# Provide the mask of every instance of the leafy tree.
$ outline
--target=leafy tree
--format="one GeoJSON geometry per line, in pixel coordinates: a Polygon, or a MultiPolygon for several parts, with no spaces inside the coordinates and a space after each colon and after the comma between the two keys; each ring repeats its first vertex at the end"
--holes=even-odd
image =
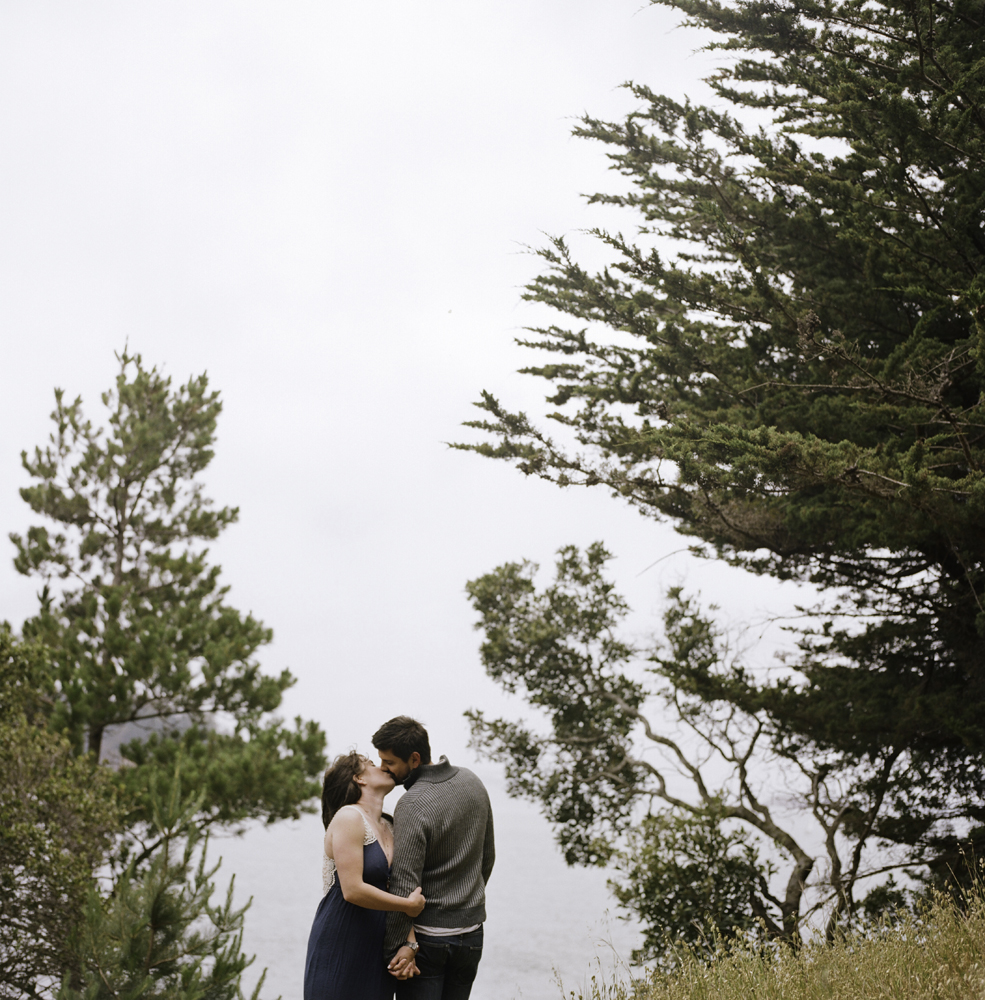
{"type": "Polygon", "coordinates": [[[629,83],[639,107],[619,123],[586,117],[575,133],[602,143],[631,190],[590,198],[631,212],[638,236],[594,231],[611,262],[597,273],[585,268],[560,237],[540,252],[547,269],[526,292],[564,317],[520,342],[549,356],[525,371],[548,382],[557,436],[484,393],[479,427],[497,439],[467,447],[564,486],[602,486],[652,517],[669,519],[706,551],[755,573],[812,583],[821,593],[786,680],[760,683],[754,671],[722,679],[707,663],[685,672],[688,689],[755,717],[765,711],[788,758],[831,755],[825,767],[857,774],[852,794],[880,804],[877,815],[857,810],[841,821],[910,849],[914,863],[952,855],[966,829],[985,824],[985,422],[982,391],[985,377],[985,72],[983,7],[975,0],[660,0],[706,31],[729,60],[709,81],[717,107],[677,101],[629,83]]]}
{"type": "Polygon", "coordinates": [[[722,941],[753,932],[757,924],[749,902],[765,891],[772,869],[761,861],[756,846],[743,828],[727,830],[713,810],[688,814],[667,810],[646,816],[640,825],[629,830],[625,849],[618,853],[614,867],[619,874],[610,884],[621,906],[638,916],[644,925],[644,946],[633,953],[634,962],[677,955],[681,943],[710,957],[722,941]]]}
{"type": "Polygon", "coordinates": [[[694,918],[706,901],[717,907],[707,915],[716,934],[728,938],[758,922],[769,936],[797,944],[806,919],[825,910],[829,936],[858,911],[854,890],[859,881],[892,868],[873,858],[873,837],[901,762],[892,750],[860,765],[849,766],[829,752],[809,755],[790,743],[766,709],[745,710],[730,692],[747,684],[741,656],[679,591],[673,591],[665,619],[666,642],[663,650],[637,649],[619,638],[618,627],[629,609],[603,573],[609,554],[598,542],[582,553],[570,546],[559,551],[554,583],[538,591],[532,563],[507,564],[466,585],[485,637],[480,655],[489,676],[539,709],[547,729],[469,712],[473,747],[504,763],[510,793],[537,801],[555,828],[568,863],[605,864],[615,857],[624,874],[616,896],[647,924],[646,952],[657,955],[668,937],[695,941],[694,918]],[[779,767],[786,772],[787,817],[774,813],[773,792],[779,767]],[[673,880],[706,867],[704,880],[680,887],[674,905],[668,905],[673,880]],[[782,865],[763,860],[750,836],[759,833],[782,865]],[[671,712],[672,724],[656,720],[661,701],[671,712]],[[648,803],[651,815],[637,828],[637,814],[648,803]],[[822,844],[821,866],[811,843],[822,844]]]}
{"type": "Polygon", "coordinates": [[[46,672],[45,651],[40,646],[17,642],[6,624],[0,627],[0,998],[46,997],[66,972],[78,968],[69,940],[83,915],[93,867],[101,861],[119,824],[114,791],[107,772],[88,757],[75,757],[67,739],[46,729],[44,716],[51,703],[45,688],[46,672]]]}
{"type": "Polygon", "coordinates": [[[48,651],[55,693],[49,725],[69,738],[76,751],[100,756],[107,731],[126,723],[158,724],[161,733],[121,748],[132,766],[120,769],[117,777],[140,858],[147,859],[156,847],[147,789],[181,775],[183,797],[204,788],[196,824],[232,823],[256,816],[272,820],[297,815],[302,803],[318,791],[314,778],[323,765],[324,734],[311,722],[287,726],[269,716],[294,680],[287,670],[275,677],[262,673],[255,654],[272,636],[260,621],[231,607],[204,545],[237,519],[236,508],[215,508],[203,493],[200,474],[211,462],[220,401],[203,374],[176,389],[156,368],[146,369],[139,355],[122,354],[115,387],[101,396],[108,413],[107,429],[97,429],[83,415],[80,398],[69,404],[58,389],[50,443],[22,459],[35,484],[20,490],[31,509],[49,522],[11,536],[17,550],[15,568],[43,580],[39,613],[24,624],[24,636],[42,642],[48,651]]]}

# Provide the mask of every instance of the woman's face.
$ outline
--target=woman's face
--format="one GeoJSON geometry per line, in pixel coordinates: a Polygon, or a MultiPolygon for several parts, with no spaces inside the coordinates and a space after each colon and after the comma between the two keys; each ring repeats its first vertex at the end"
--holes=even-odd
{"type": "Polygon", "coordinates": [[[376,790],[389,791],[395,786],[394,776],[367,758],[362,757],[363,766],[359,776],[359,783],[368,788],[376,790]]]}

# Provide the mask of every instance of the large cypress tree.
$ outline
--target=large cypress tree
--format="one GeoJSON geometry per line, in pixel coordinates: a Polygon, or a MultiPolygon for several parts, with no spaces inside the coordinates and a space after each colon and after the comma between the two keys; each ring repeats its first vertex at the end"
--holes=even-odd
{"type": "Polygon", "coordinates": [[[614,169],[630,181],[629,194],[595,194],[591,200],[624,208],[637,237],[596,230],[611,263],[597,273],[582,267],[563,238],[540,251],[547,269],[528,286],[527,298],[552,306],[562,318],[520,342],[550,357],[525,371],[548,382],[557,435],[484,393],[485,420],[472,422],[499,440],[468,447],[560,484],[606,487],[649,516],[668,519],[710,553],[756,573],[813,583],[822,593],[789,678],[776,684],[700,670],[687,683],[707,699],[730,699],[752,713],[768,710],[778,741],[838,756],[846,767],[877,758],[901,761],[877,821],[880,837],[911,847],[915,860],[947,859],[961,835],[985,824],[985,418],[985,43],[985,14],[978,0],[733,0],[659,0],[713,35],[727,62],[708,82],[718,100],[714,108],[662,97],[641,84],[628,84],[640,107],[620,122],[584,118],[576,134],[605,144],[614,169]]]}

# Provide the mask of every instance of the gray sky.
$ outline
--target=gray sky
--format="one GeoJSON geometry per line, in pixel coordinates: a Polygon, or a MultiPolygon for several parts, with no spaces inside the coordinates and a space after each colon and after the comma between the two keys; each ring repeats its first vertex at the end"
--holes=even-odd
{"type": "MultiPolygon", "coordinates": [[[[361,745],[381,720],[407,710],[429,723],[435,750],[462,759],[468,733],[461,712],[472,704],[496,711],[506,702],[482,673],[464,583],[504,561],[526,556],[548,565],[557,546],[603,539],[618,556],[614,572],[637,609],[634,628],[648,630],[666,587],[682,579],[746,621],[778,598],[775,584],[752,586],[730,571],[674,555],[640,576],[644,568],[687,542],[597,491],[560,491],[495,463],[447,449],[482,388],[537,413],[542,388],[512,372],[529,361],[512,338],[544,315],[520,301],[520,288],[538,269],[521,245],[619,219],[583,205],[578,193],[619,185],[599,148],[569,136],[577,114],[619,115],[633,106],[619,84],[630,77],[677,96],[705,96],[698,79],[711,65],[666,11],[631,0],[404,0],[400,2],[58,2],[9,0],[0,7],[0,309],[4,350],[0,421],[0,523],[6,533],[32,523],[19,496],[19,451],[45,441],[55,385],[83,395],[90,416],[102,422],[97,394],[111,384],[124,342],[180,381],[205,369],[225,400],[216,459],[206,475],[209,496],[241,507],[241,520],[213,549],[236,607],[254,612],[276,631],[263,660],[272,672],[288,665],[299,679],[284,708],[321,721],[334,752],[361,745]]],[[[0,570],[0,615],[17,624],[35,607],[36,582],[19,578],[5,559],[0,570]]]]}

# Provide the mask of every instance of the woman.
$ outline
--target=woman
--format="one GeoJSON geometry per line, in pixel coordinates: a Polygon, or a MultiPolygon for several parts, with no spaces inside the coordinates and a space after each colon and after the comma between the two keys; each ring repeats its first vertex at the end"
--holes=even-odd
{"type": "Polygon", "coordinates": [[[393,996],[394,980],[384,969],[383,942],[386,911],[399,911],[416,918],[426,903],[419,886],[406,898],[386,892],[392,858],[393,840],[391,818],[382,813],[383,797],[394,788],[394,777],[355,752],[337,757],[323,779],[322,816],[325,827],[323,872],[325,889],[309,936],[304,983],[304,1000],[387,1000],[393,996]]]}

